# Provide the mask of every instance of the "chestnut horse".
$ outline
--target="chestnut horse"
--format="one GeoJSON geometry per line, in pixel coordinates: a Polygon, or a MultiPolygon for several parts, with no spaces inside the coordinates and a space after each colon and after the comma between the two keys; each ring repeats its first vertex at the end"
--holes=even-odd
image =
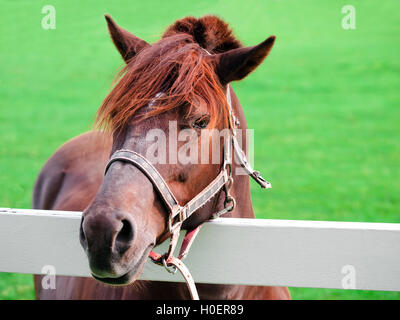
{"type": "MultiPolygon", "coordinates": [[[[98,110],[96,121],[97,127],[102,129],[83,134],[62,145],[47,162],[38,176],[33,193],[33,207],[37,209],[83,211],[80,233],[80,241],[87,255],[93,278],[57,276],[55,290],[44,290],[41,285],[41,276],[35,276],[36,298],[41,299],[188,299],[188,293],[185,283],[180,283],[137,280],[152,249],[169,237],[168,213],[154,185],[138,168],[128,163],[115,161],[104,176],[105,168],[111,154],[118,150],[123,149],[145,155],[150,145],[145,134],[152,129],[160,130],[166,134],[169,148],[172,134],[169,123],[175,120],[177,133],[189,127],[200,137],[195,143],[199,146],[204,138],[201,134],[206,127],[221,130],[227,127],[228,102],[227,93],[231,98],[231,108],[237,119],[237,128],[247,129],[243,110],[229,83],[244,78],[262,62],[274,45],[274,35],[254,47],[243,47],[225,22],[214,16],[205,16],[201,18],[187,17],[177,21],[168,28],[158,42],[150,44],[121,28],[107,14],[106,19],[112,40],[126,63],[115,85],[98,110]]],[[[170,158],[175,154],[169,154],[166,163],[154,165],[180,204],[187,203],[203,190],[220,172],[222,163],[173,163],[170,158]]],[[[197,284],[200,299],[290,299],[289,291],[285,287],[197,284]]],[[[234,184],[229,193],[236,199],[236,209],[227,213],[223,217],[254,218],[251,200],[248,175],[236,175],[235,170],[238,165],[233,163],[234,184]]],[[[182,223],[182,229],[191,230],[210,218],[211,214],[224,207],[224,199],[220,191],[182,223]]],[[[183,141],[177,141],[178,147],[182,145],[183,141]]]]}

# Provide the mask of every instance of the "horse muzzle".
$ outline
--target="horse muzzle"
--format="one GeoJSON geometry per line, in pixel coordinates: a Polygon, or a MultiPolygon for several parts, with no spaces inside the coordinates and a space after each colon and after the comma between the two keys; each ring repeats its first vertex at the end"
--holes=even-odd
{"type": "Polygon", "coordinates": [[[82,218],[80,230],[80,242],[88,258],[91,271],[94,278],[102,282],[114,285],[123,285],[133,282],[139,275],[147,259],[148,254],[154,246],[153,242],[144,241],[145,239],[138,240],[135,224],[132,218],[127,214],[120,212],[109,214],[91,213],[85,212],[82,218]]]}

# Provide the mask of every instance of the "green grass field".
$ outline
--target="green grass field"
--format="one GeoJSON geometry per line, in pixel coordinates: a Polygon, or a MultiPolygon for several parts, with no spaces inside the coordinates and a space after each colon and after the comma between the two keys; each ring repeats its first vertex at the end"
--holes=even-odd
{"type": "MultiPolygon", "coordinates": [[[[255,129],[255,164],[274,185],[267,193],[252,185],[253,202],[257,218],[326,220],[400,223],[400,2],[393,0],[314,1],[310,0],[288,1],[203,1],[199,2],[175,1],[13,1],[0,0],[1,15],[0,28],[0,207],[30,208],[32,187],[36,176],[47,158],[65,141],[89,129],[94,115],[122,61],[109,39],[103,14],[108,12],[121,25],[149,42],[156,41],[164,29],[175,20],[187,15],[218,14],[230,23],[236,34],[247,45],[257,44],[273,33],[277,36],[276,44],[267,60],[256,72],[234,87],[245,110],[249,126],[255,129]],[[53,3],[57,11],[56,30],[41,29],[42,6],[53,3]],[[356,30],[343,30],[341,7],[350,3],[356,7],[356,30]]],[[[400,292],[384,292],[291,288],[293,299],[400,299],[400,292]]],[[[34,297],[32,275],[4,274],[0,275],[0,299],[30,299],[34,297]]]]}

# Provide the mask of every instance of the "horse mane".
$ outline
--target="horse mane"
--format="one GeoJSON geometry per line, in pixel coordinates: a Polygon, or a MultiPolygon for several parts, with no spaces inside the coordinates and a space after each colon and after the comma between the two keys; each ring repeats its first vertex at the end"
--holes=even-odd
{"type": "Polygon", "coordinates": [[[154,116],[178,107],[185,107],[186,116],[190,116],[199,104],[208,106],[211,127],[224,120],[228,111],[226,98],[212,65],[206,57],[212,53],[219,53],[240,47],[240,43],[233,35],[227,24],[216,16],[205,16],[201,18],[188,17],[178,20],[167,29],[159,41],[143,49],[133,57],[121,71],[117,77],[115,86],[104,100],[96,114],[95,125],[100,128],[110,129],[114,132],[123,130],[131,119],[140,120],[154,116]],[[151,103],[152,107],[145,112],[138,112],[144,107],[151,103]]]}
{"type": "Polygon", "coordinates": [[[191,35],[196,43],[210,53],[220,53],[241,47],[243,46],[235,37],[228,24],[216,16],[212,15],[207,15],[198,19],[191,16],[178,20],[165,31],[162,37],[164,38],[175,34],[182,33],[191,35]]]}

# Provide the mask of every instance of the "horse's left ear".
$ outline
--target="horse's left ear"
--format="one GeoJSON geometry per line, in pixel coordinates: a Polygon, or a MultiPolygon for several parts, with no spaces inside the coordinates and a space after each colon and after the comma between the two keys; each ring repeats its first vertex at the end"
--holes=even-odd
{"type": "Polygon", "coordinates": [[[216,72],[222,85],[225,85],[232,81],[243,79],[251,72],[257,68],[266,57],[270,51],[275,41],[275,36],[271,36],[261,43],[255,46],[235,49],[222,53],[210,56],[210,59],[214,60],[216,72]]]}
{"type": "Polygon", "coordinates": [[[127,62],[136,54],[145,47],[150,45],[148,43],[141,39],[124,29],[118,26],[114,21],[109,15],[104,15],[108,25],[109,32],[113,42],[120,53],[123,59],[127,62]]]}

